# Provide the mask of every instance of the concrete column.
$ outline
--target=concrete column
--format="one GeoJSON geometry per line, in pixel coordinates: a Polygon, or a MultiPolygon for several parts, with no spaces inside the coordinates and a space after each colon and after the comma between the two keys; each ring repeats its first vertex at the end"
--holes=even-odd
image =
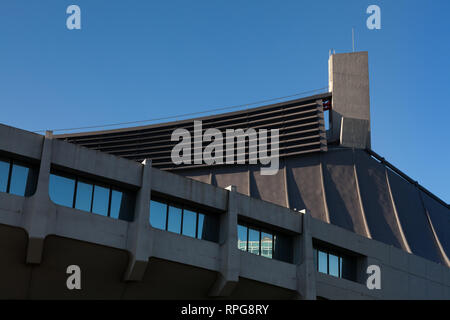
{"type": "Polygon", "coordinates": [[[51,164],[52,146],[52,132],[48,131],[44,139],[36,191],[33,195],[25,200],[23,214],[21,223],[23,227],[27,232],[29,236],[26,259],[26,263],[37,264],[41,263],[45,237],[54,230],[56,213],[55,207],[52,203],[49,197],[49,184],[51,164]]]}
{"type": "Polygon", "coordinates": [[[297,261],[297,299],[306,300],[316,300],[316,278],[315,280],[316,270],[314,260],[314,254],[312,238],[310,230],[311,226],[311,214],[307,209],[303,215],[302,234],[297,240],[295,251],[299,253],[298,255],[299,261],[297,261]]]}
{"type": "Polygon", "coordinates": [[[329,88],[332,93],[331,132],[332,140],[339,140],[341,145],[348,147],[360,148],[361,149],[370,148],[371,144],[370,131],[371,131],[370,120],[370,102],[369,85],[368,52],[354,52],[356,53],[335,54],[330,57],[329,62],[329,88]]]}
{"type": "Polygon", "coordinates": [[[150,159],[145,159],[142,164],[142,176],[141,187],[137,194],[135,205],[135,214],[133,222],[129,223],[127,235],[127,249],[129,253],[129,263],[124,278],[125,281],[142,281],[150,258],[152,254],[153,238],[153,230],[149,225],[150,217],[151,181],[152,163],[150,159]]]}
{"type": "Polygon", "coordinates": [[[216,281],[210,291],[209,295],[213,297],[225,297],[230,295],[236,286],[239,280],[240,262],[240,253],[237,244],[238,239],[237,230],[238,214],[236,194],[236,186],[231,186],[225,189],[229,190],[228,209],[226,213],[222,215],[220,223],[220,237],[219,241],[220,247],[220,271],[216,281]]]}

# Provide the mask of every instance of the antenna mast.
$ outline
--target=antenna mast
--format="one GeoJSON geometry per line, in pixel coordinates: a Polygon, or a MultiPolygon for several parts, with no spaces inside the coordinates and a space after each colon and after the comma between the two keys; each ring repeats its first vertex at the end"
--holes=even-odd
{"type": "Polygon", "coordinates": [[[355,51],[355,41],[354,28],[352,28],[352,49],[354,53],[355,51]]]}

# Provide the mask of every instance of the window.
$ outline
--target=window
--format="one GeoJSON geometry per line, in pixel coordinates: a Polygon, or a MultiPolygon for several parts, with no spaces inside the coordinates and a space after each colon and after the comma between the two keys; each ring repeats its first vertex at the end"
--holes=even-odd
{"type": "Polygon", "coordinates": [[[181,231],[182,209],[173,206],[169,206],[168,218],[167,227],[167,231],[168,231],[180,234],[182,232],[181,231]]]}
{"type": "Polygon", "coordinates": [[[206,214],[185,206],[170,204],[165,201],[151,200],[150,207],[150,223],[154,228],[184,235],[190,237],[214,242],[218,242],[219,238],[219,221],[217,216],[213,214],[206,214]]]}
{"type": "Polygon", "coordinates": [[[194,237],[196,236],[196,221],[197,215],[195,212],[188,210],[184,210],[183,215],[183,223],[182,230],[183,230],[182,234],[187,236],[194,237]]]}
{"type": "Polygon", "coordinates": [[[163,230],[166,230],[166,220],[167,208],[167,204],[155,201],[152,200],[150,206],[150,224],[155,228],[163,230]]]}
{"type": "Polygon", "coordinates": [[[134,207],[134,196],[131,192],[122,190],[105,184],[92,181],[76,176],[58,172],[50,174],[49,193],[50,197],[53,202],[59,205],[78,209],[84,211],[90,212],[112,218],[130,221],[133,219],[134,207]]]}
{"type": "Polygon", "coordinates": [[[15,160],[0,158],[0,192],[8,193],[20,196],[30,196],[34,193],[36,189],[36,185],[38,174],[38,170],[37,170],[31,166],[15,160]]]}
{"type": "Polygon", "coordinates": [[[238,250],[246,251],[253,254],[260,255],[267,258],[274,259],[290,263],[292,263],[292,241],[290,237],[277,233],[243,224],[238,224],[238,250]]]}
{"type": "Polygon", "coordinates": [[[335,250],[328,249],[324,247],[314,247],[314,259],[316,266],[317,271],[326,274],[339,278],[343,278],[348,280],[355,281],[356,277],[356,258],[347,254],[340,253],[335,250]]]}

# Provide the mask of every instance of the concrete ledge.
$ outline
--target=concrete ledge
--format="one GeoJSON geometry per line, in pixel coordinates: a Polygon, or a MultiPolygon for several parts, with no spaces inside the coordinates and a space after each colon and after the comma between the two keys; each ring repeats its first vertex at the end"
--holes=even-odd
{"type": "Polygon", "coordinates": [[[126,241],[128,222],[114,219],[91,213],[82,211],[68,207],[56,206],[56,218],[54,230],[49,230],[48,235],[54,235],[84,241],[91,242],[97,244],[120,249],[126,249],[126,241]]]}
{"type": "Polygon", "coordinates": [[[120,182],[137,187],[141,186],[141,164],[125,159],[76,145],[53,139],[53,148],[51,160],[53,164],[68,168],[92,175],[120,182]]]}
{"type": "Polygon", "coordinates": [[[241,251],[240,254],[240,277],[247,278],[253,280],[270,284],[276,286],[296,291],[297,289],[297,282],[296,284],[297,274],[296,265],[259,256],[246,252],[241,251]],[[277,269],[277,273],[273,271],[277,269]]]}
{"type": "Polygon", "coordinates": [[[302,228],[302,214],[293,211],[287,208],[283,207],[257,199],[246,196],[241,194],[237,194],[238,214],[242,216],[266,223],[295,233],[300,235],[302,228]]]}
{"type": "Polygon", "coordinates": [[[168,172],[162,171],[152,167],[152,177],[153,181],[152,186],[152,190],[175,197],[203,205],[223,211],[227,210],[227,205],[228,195],[226,190],[204,183],[168,172]]]}
{"type": "Polygon", "coordinates": [[[2,137],[0,140],[0,150],[8,152],[29,158],[37,160],[41,159],[41,154],[44,137],[40,135],[12,127],[1,124],[0,127],[0,137],[2,137]]]}
{"type": "Polygon", "coordinates": [[[195,239],[169,232],[155,229],[154,231],[153,256],[157,258],[164,259],[180,263],[194,266],[215,271],[219,271],[219,244],[207,241],[195,239]]]}

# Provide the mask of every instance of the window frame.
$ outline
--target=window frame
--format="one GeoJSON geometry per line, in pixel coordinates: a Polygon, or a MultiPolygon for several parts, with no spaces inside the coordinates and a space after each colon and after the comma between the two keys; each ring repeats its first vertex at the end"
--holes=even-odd
{"type": "MultiPolygon", "coordinates": [[[[151,227],[159,230],[169,232],[183,236],[188,237],[192,239],[203,240],[212,242],[217,243],[218,241],[200,238],[199,231],[199,227],[200,215],[203,215],[203,226],[206,217],[212,217],[215,215],[213,213],[209,213],[202,209],[197,208],[193,206],[186,205],[176,201],[171,200],[165,197],[155,196],[157,197],[152,197],[150,201],[154,201],[166,205],[165,216],[165,228],[163,229],[155,227],[151,224],[151,213],[150,211],[149,223],[151,227]],[[169,230],[169,214],[170,206],[181,210],[180,232],[174,232],[169,230]],[[183,225],[185,217],[185,210],[195,214],[195,234],[194,236],[183,234],[183,225]]],[[[220,230],[220,226],[217,231],[219,234],[220,230]]],[[[217,217],[218,221],[220,219],[217,217]]]]}
{"type": "Polygon", "coordinates": [[[3,193],[24,197],[29,197],[33,195],[36,191],[37,181],[37,175],[34,183],[33,181],[33,190],[29,193],[27,193],[27,189],[29,182],[30,176],[35,169],[38,176],[39,171],[36,166],[29,162],[30,161],[19,160],[15,158],[3,155],[0,155],[0,160],[8,164],[8,174],[6,184],[6,189],[3,193]],[[28,169],[27,178],[26,176],[24,195],[19,195],[15,193],[11,193],[11,187],[13,175],[13,170],[15,165],[28,169]]]}
{"type": "MultiPolygon", "coordinates": [[[[71,207],[55,203],[58,205],[78,210],[83,212],[90,213],[101,216],[117,220],[130,221],[128,220],[120,218],[120,211],[117,218],[111,216],[111,210],[112,192],[114,191],[122,193],[122,198],[128,193],[132,194],[132,191],[120,188],[109,183],[107,183],[90,178],[87,178],[81,175],[66,172],[62,170],[52,168],[50,171],[50,175],[58,176],[63,178],[70,179],[74,181],[74,188],[72,198],[72,202],[71,207]],[[101,187],[108,190],[107,199],[107,209],[106,215],[101,214],[93,211],[95,190],[96,186],[101,187]],[[90,185],[92,188],[91,192],[90,199],[89,211],[87,210],[80,209],[76,207],[77,201],[78,186],[79,182],[90,185]]],[[[131,221],[134,219],[134,205],[131,209],[133,214],[133,218],[131,221]]]]}
{"type": "Polygon", "coordinates": [[[241,226],[246,228],[246,250],[238,249],[241,251],[250,253],[259,256],[269,259],[273,259],[278,261],[282,261],[281,260],[275,259],[275,248],[274,244],[275,240],[274,240],[276,235],[279,234],[274,231],[268,229],[243,222],[238,222],[238,226],[241,226]],[[250,229],[258,231],[259,235],[259,253],[257,254],[253,253],[249,251],[249,237],[250,229]],[[271,252],[272,256],[271,257],[267,257],[262,255],[262,233],[264,233],[268,234],[272,236],[272,245],[271,252]]]}
{"type": "Polygon", "coordinates": [[[327,248],[314,246],[315,255],[316,267],[316,271],[333,277],[341,279],[346,279],[342,276],[343,274],[342,269],[343,262],[342,262],[344,258],[349,258],[348,256],[338,251],[327,248]],[[330,274],[330,255],[336,256],[338,259],[338,274],[337,276],[330,274]],[[319,256],[319,252],[325,253],[327,258],[326,261],[326,267],[327,273],[320,271],[320,267],[319,265],[320,261],[319,256]]]}

